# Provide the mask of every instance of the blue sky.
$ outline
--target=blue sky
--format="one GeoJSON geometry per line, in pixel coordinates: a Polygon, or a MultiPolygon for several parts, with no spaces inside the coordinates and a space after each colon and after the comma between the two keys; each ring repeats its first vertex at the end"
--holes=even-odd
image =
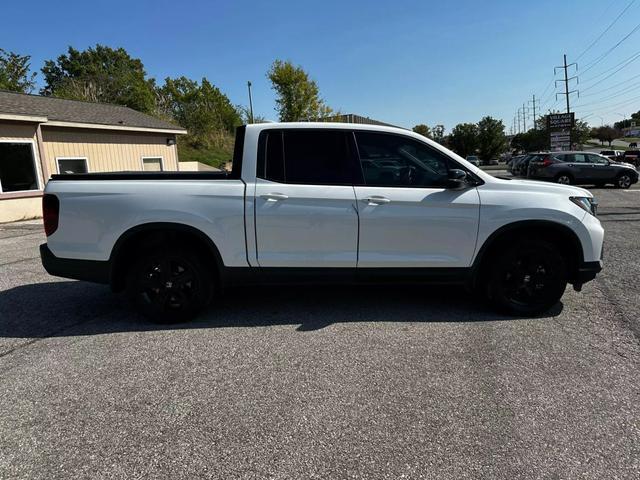
{"type": "MultiPolygon", "coordinates": [[[[563,52],[573,61],[632,0],[517,1],[353,1],[171,1],[72,1],[56,2],[46,1],[11,2],[2,6],[4,20],[0,34],[0,48],[32,55],[32,65],[38,70],[44,60],[57,57],[70,45],[80,49],[100,43],[115,47],[121,46],[143,61],[149,75],[159,78],[184,75],[196,79],[206,76],[237,104],[247,104],[246,81],[252,80],[255,113],[275,120],[274,96],[265,74],[274,58],[287,59],[303,66],[320,85],[321,94],[329,105],[346,113],[356,113],[407,127],[420,123],[444,124],[448,131],[457,123],[478,121],[484,114],[499,117],[510,129],[516,109],[535,94],[551,99],[544,107],[545,111],[554,104],[551,86],[554,65],[561,65],[563,52]]],[[[640,74],[640,59],[601,84],[592,85],[607,75],[587,81],[640,50],[640,30],[583,75],[591,96],[572,100],[587,106],[577,109],[579,116],[588,115],[592,124],[620,120],[620,114],[640,110],[640,91],[630,80],[628,92],[607,101],[607,94],[616,94],[623,86],[598,94],[601,90],[640,74]]],[[[636,1],[613,27],[578,63],[585,66],[609,49],[640,22],[640,1],[636,1]]]]}

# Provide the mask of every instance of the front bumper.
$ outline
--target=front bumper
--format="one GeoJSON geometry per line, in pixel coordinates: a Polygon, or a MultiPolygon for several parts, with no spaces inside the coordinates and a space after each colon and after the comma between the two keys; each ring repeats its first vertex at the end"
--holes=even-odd
{"type": "Polygon", "coordinates": [[[109,261],[82,260],[76,259],[70,259],[55,257],[46,243],[40,245],[40,253],[42,264],[46,271],[51,275],[67,278],[87,281],[96,283],[109,284],[111,270],[109,261]]]}
{"type": "Polygon", "coordinates": [[[574,283],[577,284],[583,284],[588,282],[594,279],[598,273],[602,271],[602,260],[591,262],[583,262],[581,266],[577,270],[574,283]]]}

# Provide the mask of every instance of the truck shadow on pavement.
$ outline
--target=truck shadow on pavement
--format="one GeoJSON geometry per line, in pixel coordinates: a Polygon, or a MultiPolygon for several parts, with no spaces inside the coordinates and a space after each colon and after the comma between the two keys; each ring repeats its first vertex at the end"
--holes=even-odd
{"type": "MultiPolygon", "coordinates": [[[[313,286],[249,287],[228,290],[210,307],[193,321],[181,324],[158,325],[136,314],[129,305],[124,296],[111,293],[108,287],[78,281],[60,281],[19,286],[0,292],[0,338],[38,338],[62,336],[93,335],[118,332],[168,330],[199,328],[258,327],[277,325],[298,325],[297,331],[313,331],[338,323],[361,322],[474,322],[516,320],[520,317],[499,314],[461,288],[436,286],[313,286]]],[[[563,306],[560,302],[544,317],[557,316],[562,312],[563,306]]]]}

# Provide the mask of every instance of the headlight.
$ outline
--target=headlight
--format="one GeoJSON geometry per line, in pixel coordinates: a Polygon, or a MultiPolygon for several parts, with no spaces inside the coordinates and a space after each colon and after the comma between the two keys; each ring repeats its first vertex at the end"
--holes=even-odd
{"type": "Polygon", "coordinates": [[[591,214],[595,216],[597,215],[597,208],[598,204],[595,198],[589,197],[568,197],[572,202],[584,210],[591,214]]]}

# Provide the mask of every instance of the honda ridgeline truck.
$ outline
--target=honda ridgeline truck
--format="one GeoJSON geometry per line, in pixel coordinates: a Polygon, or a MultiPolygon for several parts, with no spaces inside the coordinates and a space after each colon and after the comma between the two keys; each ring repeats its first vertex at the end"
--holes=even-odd
{"type": "Polygon", "coordinates": [[[173,322],[192,318],[230,285],[332,282],[360,283],[425,282],[458,285],[480,292],[500,310],[526,316],[544,312],[558,302],[569,282],[578,291],[602,269],[603,228],[596,216],[596,203],[590,191],[572,186],[493,177],[433,141],[404,129],[379,126],[330,123],[269,123],[238,127],[231,172],[137,172],[52,175],[42,200],[47,243],[40,246],[43,267],[52,275],[107,284],[116,292],[124,290],[138,308],[154,321],[173,322]]]}

